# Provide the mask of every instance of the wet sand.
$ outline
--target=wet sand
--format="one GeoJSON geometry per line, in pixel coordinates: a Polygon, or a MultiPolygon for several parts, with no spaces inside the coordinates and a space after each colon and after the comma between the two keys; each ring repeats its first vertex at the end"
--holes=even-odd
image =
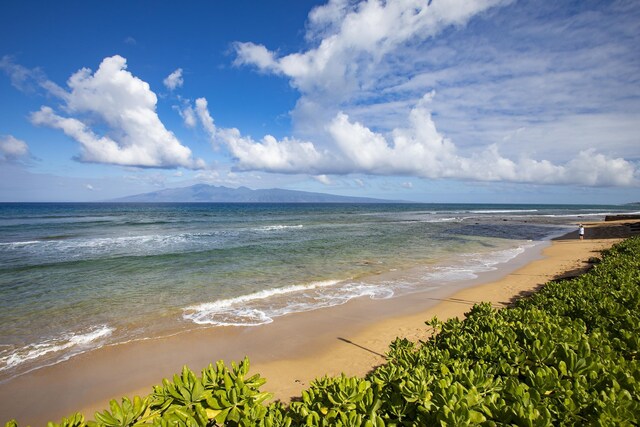
{"type": "Polygon", "coordinates": [[[253,373],[259,373],[268,380],[262,390],[274,393],[277,399],[287,401],[296,396],[315,378],[325,375],[362,375],[384,362],[384,354],[390,342],[398,336],[416,340],[428,338],[429,330],[423,323],[435,316],[442,320],[462,316],[477,302],[490,302],[496,307],[502,307],[534,291],[550,280],[581,274],[591,265],[587,261],[632,232],[627,221],[587,224],[586,239],[580,242],[575,231],[555,240],[540,252],[529,252],[494,272],[482,274],[478,279],[459,283],[436,291],[419,293],[386,300],[357,299],[341,306],[285,316],[268,325],[252,327],[219,327],[192,331],[165,338],[153,339],[106,347],[75,357],[65,362],[28,373],[0,384],[0,423],[15,417],[21,425],[45,425],[47,421],[56,421],[78,410],[91,420],[95,411],[107,408],[110,399],[126,396],[150,394],[153,384],[159,384],[163,377],[170,377],[186,364],[197,372],[210,363],[222,359],[228,362],[250,356],[253,373]]]}

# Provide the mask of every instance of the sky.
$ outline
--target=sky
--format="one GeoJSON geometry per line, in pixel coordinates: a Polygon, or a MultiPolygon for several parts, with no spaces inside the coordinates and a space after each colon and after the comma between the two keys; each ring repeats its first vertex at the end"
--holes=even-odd
{"type": "Polygon", "coordinates": [[[269,1],[230,0],[175,2],[162,0],[64,1],[3,0],[0,5],[0,202],[96,201],[201,183],[231,187],[277,188],[421,202],[614,204],[640,201],[640,1],[453,0],[269,1]]]}

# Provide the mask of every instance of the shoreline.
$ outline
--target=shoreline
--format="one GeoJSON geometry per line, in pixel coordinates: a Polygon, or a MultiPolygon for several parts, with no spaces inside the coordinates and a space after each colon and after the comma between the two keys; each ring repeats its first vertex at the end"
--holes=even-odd
{"type": "Polygon", "coordinates": [[[426,339],[428,330],[423,322],[435,316],[441,319],[463,315],[475,302],[488,301],[497,307],[504,306],[549,281],[565,274],[576,274],[588,266],[585,262],[624,237],[616,224],[587,224],[587,240],[579,241],[573,232],[555,240],[543,250],[541,257],[526,257],[478,278],[444,289],[407,295],[387,300],[356,299],[339,306],[285,316],[270,324],[251,327],[220,327],[196,330],[174,336],[105,347],[73,358],[59,364],[39,369],[0,384],[0,413],[5,421],[15,417],[21,425],[42,425],[79,411],[91,420],[95,411],[106,409],[110,399],[136,395],[147,395],[152,391],[151,386],[177,373],[185,363],[196,372],[222,358],[227,363],[249,356],[253,373],[259,373],[268,380],[262,390],[274,393],[276,398],[286,402],[306,388],[312,379],[325,375],[362,375],[384,362],[384,354],[390,342],[399,335],[413,340],[426,339]]]}

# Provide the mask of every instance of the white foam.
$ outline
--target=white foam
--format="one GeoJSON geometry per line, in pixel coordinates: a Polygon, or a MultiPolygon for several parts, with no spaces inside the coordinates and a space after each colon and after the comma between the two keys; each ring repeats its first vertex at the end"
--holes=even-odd
{"type": "Polygon", "coordinates": [[[273,225],[256,228],[257,231],[269,232],[270,231],[278,231],[290,229],[302,229],[303,225],[299,224],[301,225],[273,225]]]}
{"type": "Polygon", "coordinates": [[[202,325],[233,326],[254,326],[272,322],[274,317],[278,317],[292,313],[310,311],[343,304],[352,299],[367,296],[373,299],[386,299],[394,296],[394,290],[392,285],[371,284],[363,282],[357,282],[334,280],[328,280],[304,285],[298,285],[262,291],[247,295],[186,307],[183,313],[183,319],[202,325]]]}
{"type": "Polygon", "coordinates": [[[538,212],[538,210],[536,209],[525,209],[521,210],[515,209],[507,209],[503,210],[473,210],[469,211],[470,213],[479,214],[491,214],[512,213],[527,213],[538,212]]]}
{"type": "MultiPolygon", "coordinates": [[[[74,348],[78,352],[85,350],[93,343],[111,335],[114,329],[105,325],[103,325],[79,334],[65,334],[57,338],[49,339],[39,343],[28,345],[22,348],[11,351],[9,354],[0,357],[0,371],[10,369],[18,366],[30,361],[42,358],[49,354],[61,352],[61,351],[74,348]]],[[[72,354],[68,354],[64,359],[68,359],[72,354]]]]}
{"type": "Polygon", "coordinates": [[[469,269],[454,267],[434,267],[421,278],[430,282],[454,282],[474,279],[478,277],[476,273],[473,269],[469,269]]]}
{"type": "Polygon", "coordinates": [[[476,279],[479,273],[493,271],[497,270],[499,264],[505,264],[524,252],[528,248],[532,247],[536,244],[530,241],[513,248],[500,250],[484,253],[475,253],[461,254],[457,259],[458,265],[437,266],[431,267],[428,270],[422,277],[425,281],[436,283],[443,283],[456,282],[476,279]]]}
{"type": "Polygon", "coordinates": [[[324,287],[332,286],[340,282],[339,280],[328,280],[326,281],[319,281],[304,285],[295,285],[281,288],[269,289],[246,295],[234,298],[221,300],[209,303],[205,303],[194,306],[188,307],[184,310],[191,310],[195,311],[208,310],[220,308],[227,308],[242,303],[252,302],[258,300],[262,300],[274,296],[287,294],[324,287]]]}
{"type": "Polygon", "coordinates": [[[453,222],[461,222],[466,218],[460,217],[445,217],[443,218],[437,218],[425,220],[422,222],[432,223],[453,222]]]}
{"type": "Polygon", "coordinates": [[[545,214],[539,216],[546,217],[569,218],[574,217],[595,217],[613,215],[636,215],[640,214],[640,211],[636,212],[606,212],[586,213],[582,213],[578,212],[569,214],[545,214]]]}
{"type": "Polygon", "coordinates": [[[0,243],[0,247],[10,247],[8,248],[18,247],[36,244],[41,243],[41,241],[37,240],[34,240],[30,241],[10,242],[4,242],[0,243]]]}
{"type": "Polygon", "coordinates": [[[54,261],[63,261],[92,258],[108,255],[148,255],[205,249],[209,249],[226,239],[236,237],[238,232],[228,231],[223,232],[156,234],[110,237],[76,238],[53,240],[37,240],[21,242],[0,243],[0,251],[13,250],[26,253],[22,258],[25,262],[31,259],[43,259],[49,262],[54,261]]]}
{"type": "Polygon", "coordinates": [[[395,293],[391,286],[385,287],[378,285],[373,285],[360,282],[362,283],[355,283],[351,284],[344,289],[348,292],[345,296],[348,300],[355,298],[367,296],[371,298],[376,300],[381,299],[389,299],[393,297],[395,293]]]}

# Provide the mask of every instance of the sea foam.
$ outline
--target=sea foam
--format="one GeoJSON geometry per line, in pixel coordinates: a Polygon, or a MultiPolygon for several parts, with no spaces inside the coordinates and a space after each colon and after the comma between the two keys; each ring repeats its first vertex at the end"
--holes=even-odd
{"type": "Polygon", "coordinates": [[[280,231],[290,229],[302,229],[304,226],[300,224],[298,225],[271,225],[267,226],[259,227],[254,230],[259,231],[266,232],[275,231],[280,231]]]}
{"type": "Polygon", "coordinates": [[[64,352],[64,356],[57,359],[58,362],[65,360],[74,355],[95,347],[96,344],[101,342],[107,337],[111,335],[114,329],[106,325],[102,325],[80,333],[68,333],[54,338],[46,339],[38,343],[30,344],[17,349],[8,347],[2,350],[0,358],[0,371],[2,371],[23,365],[27,362],[43,358],[48,355],[52,356],[56,353],[64,352]]]}
{"type": "Polygon", "coordinates": [[[428,271],[421,277],[428,282],[441,283],[463,281],[476,279],[480,273],[498,270],[498,265],[507,263],[536,244],[532,242],[527,242],[516,247],[484,253],[468,253],[459,255],[456,259],[457,261],[455,265],[432,266],[428,268],[428,271]]]}
{"type": "Polygon", "coordinates": [[[272,317],[288,313],[286,305],[269,309],[247,308],[263,300],[280,296],[289,296],[336,285],[340,280],[315,281],[309,284],[288,286],[283,288],[267,289],[253,293],[232,298],[190,306],[184,309],[183,318],[198,324],[204,324],[226,326],[254,326],[273,322],[272,317]]]}
{"type": "Polygon", "coordinates": [[[202,325],[231,326],[255,326],[272,322],[274,318],[293,313],[309,311],[343,304],[354,298],[367,297],[374,299],[385,299],[395,296],[392,284],[374,284],[363,282],[356,282],[349,280],[326,280],[303,285],[297,285],[261,291],[247,295],[186,307],[183,313],[183,319],[202,325]]]}

